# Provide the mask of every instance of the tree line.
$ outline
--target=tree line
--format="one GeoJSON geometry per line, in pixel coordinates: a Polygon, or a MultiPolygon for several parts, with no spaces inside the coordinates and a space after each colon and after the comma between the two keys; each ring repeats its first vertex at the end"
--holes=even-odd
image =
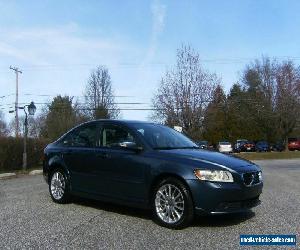
{"type": "Polygon", "coordinates": [[[300,135],[300,67],[295,65],[292,60],[280,61],[267,57],[263,57],[246,65],[241,75],[240,81],[232,86],[228,94],[226,94],[219,78],[202,67],[199,54],[189,46],[183,46],[177,53],[177,63],[173,68],[165,73],[161,80],[160,85],[153,99],[153,104],[156,109],[153,114],[153,118],[161,121],[171,126],[178,125],[182,126],[185,133],[196,140],[205,139],[214,144],[222,140],[228,140],[232,142],[239,138],[246,138],[250,140],[286,141],[288,137],[300,135]]]}
{"type": "MultiPolygon", "coordinates": [[[[191,46],[182,46],[177,52],[177,59],[175,65],[162,76],[158,87],[152,99],[153,111],[151,115],[151,120],[171,126],[181,126],[186,134],[195,140],[201,140],[205,139],[214,144],[221,140],[234,141],[239,138],[245,138],[251,140],[266,140],[274,142],[278,140],[285,140],[290,136],[300,136],[300,67],[290,60],[279,61],[268,57],[263,57],[247,64],[241,74],[240,80],[232,86],[227,94],[220,79],[215,73],[211,73],[202,66],[200,56],[191,46]]],[[[106,66],[100,66],[92,71],[85,87],[84,95],[85,101],[83,105],[70,96],[55,96],[50,104],[45,106],[37,118],[30,118],[29,134],[33,137],[43,137],[51,140],[55,139],[77,124],[93,119],[105,118],[112,119],[120,117],[120,109],[116,104],[110,75],[106,66]]],[[[9,127],[5,122],[0,112],[0,135],[9,135],[9,127]]]]}

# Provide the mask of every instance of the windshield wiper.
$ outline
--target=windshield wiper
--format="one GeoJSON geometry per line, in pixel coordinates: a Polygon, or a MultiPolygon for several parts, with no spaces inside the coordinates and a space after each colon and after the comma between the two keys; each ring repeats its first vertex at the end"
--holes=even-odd
{"type": "Polygon", "coordinates": [[[181,149],[198,149],[200,148],[196,146],[192,146],[190,147],[155,147],[152,149],[157,150],[166,150],[181,149]]]}
{"type": "Polygon", "coordinates": [[[186,146],[188,147],[178,147],[178,149],[199,149],[199,147],[197,146],[188,146],[190,147],[186,146]]]}

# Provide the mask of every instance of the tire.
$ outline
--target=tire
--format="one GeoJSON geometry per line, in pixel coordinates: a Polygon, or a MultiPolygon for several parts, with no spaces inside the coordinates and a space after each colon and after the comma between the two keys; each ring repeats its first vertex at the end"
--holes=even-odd
{"type": "Polygon", "coordinates": [[[190,192],[186,186],[179,180],[175,178],[171,177],[163,180],[158,184],[154,190],[152,201],[152,207],[154,219],[156,223],[164,227],[175,229],[181,229],[186,227],[190,224],[194,217],[194,207],[192,198],[190,192]]]}
{"type": "Polygon", "coordinates": [[[51,197],[53,201],[60,204],[64,204],[69,202],[70,200],[70,188],[69,181],[65,174],[63,170],[59,169],[55,169],[51,174],[50,176],[49,183],[49,192],[51,197]]]}

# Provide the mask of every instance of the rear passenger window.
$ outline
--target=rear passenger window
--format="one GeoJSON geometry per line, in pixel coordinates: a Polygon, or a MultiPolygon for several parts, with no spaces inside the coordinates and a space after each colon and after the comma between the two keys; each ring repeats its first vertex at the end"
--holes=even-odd
{"type": "Polygon", "coordinates": [[[95,124],[90,124],[78,128],[74,131],[67,135],[63,142],[64,145],[78,147],[94,147],[99,146],[98,140],[97,137],[97,125],[95,124]]]}

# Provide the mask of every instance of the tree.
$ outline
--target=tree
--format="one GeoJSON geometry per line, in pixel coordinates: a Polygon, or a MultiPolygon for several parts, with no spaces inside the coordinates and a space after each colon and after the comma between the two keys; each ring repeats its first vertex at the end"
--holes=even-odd
{"type": "Polygon", "coordinates": [[[40,121],[41,131],[41,135],[46,138],[53,140],[57,138],[66,132],[77,124],[81,122],[79,118],[78,111],[76,110],[76,106],[73,102],[73,98],[68,96],[63,96],[57,95],[53,100],[50,105],[45,108],[42,113],[41,117],[39,117],[40,121]]]}
{"type": "Polygon", "coordinates": [[[256,60],[251,64],[247,66],[243,74],[242,81],[244,85],[246,91],[244,97],[247,101],[247,110],[244,116],[248,116],[247,120],[252,127],[250,129],[253,139],[263,139],[271,141],[276,138],[276,130],[274,131],[275,116],[274,115],[275,100],[276,78],[276,73],[278,64],[276,60],[272,60],[267,57],[262,57],[262,60],[256,60]]]}
{"type": "Polygon", "coordinates": [[[240,95],[238,109],[239,115],[243,118],[239,121],[244,127],[243,132],[244,136],[248,136],[248,138],[256,140],[261,139],[265,139],[269,141],[274,141],[278,139],[287,141],[287,137],[291,135],[299,127],[300,107],[300,68],[295,66],[292,61],[286,61],[280,62],[264,57],[260,60],[255,60],[255,62],[247,66],[243,73],[242,81],[243,85],[243,89],[240,95]]]}
{"type": "Polygon", "coordinates": [[[99,118],[113,119],[117,118],[120,114],[120,110],[118,108],[115,103],[114,98],[111,80],[109,73],[107,68],[103,66],[99,66],[99,67],[92,71],[86,86],[85,94],[85,98],[87,111],[88,116],[93,119],[101,119],[99,118]]]}
{"type": "Polygon", "coordinates": [[[201,135],[202,124],[205,110],[208,104],[212,99],[216,87],[220,81],[215,74],[212,74],[203,69],[201,65],[201,61],[198,53],[188,46],[184,46],[177,51],[177,65],[171,70],[167,71],[162,78],[158,89],[152,100],[153,106],[155,110],[152,115],[152,119],[166,124],[170,126],[180,125],[187,134],[195,139],[199,139],[201,135]]]}
{"type": "Polygon", "coordinates": [[[251,124],[252,120],[251,116],[247,115],[249,108],[248,109],[249,104],[246,95],[247,95],[246,91],[242,89],[242,87],[239,83],[235,83],[232,87],[227,97],[227,129],[228,139],[232,142],[238,139],[245,138],[253,139],[252,138],[251,124]]]}
{"type": "Polygon", "coordinates": [[[216,144],[223,139],[227,139],[228,138],[227,115],[227,101],[226,96],[222,87],[222,86],[218,85],[214,92],[213,98],[211,102],[209,104],[205,112],[204,120],[203,125],[204,123],[204,138],[208,140],[213,144],[216,144]]]}
{"type": "Polygon", "coordinates": [[[5,121],[4,116],[2,111],[0,111],[0,137],[7,136],[9,134],[9,130],[6,122],[5,121]]]}
{"type": "Polygon", "coordinates": [[[276,113],[276,123],[278,127],[278,132],[279,136],[287,142],[288,136],[292,134],[294,130],[299,128],[300,120],[300,67],[295,67],[292,61],[286,61],[278,65],[276,73],[276,80],[277,82],[275,99],[276,105],[275,111],[276,113]]]}

